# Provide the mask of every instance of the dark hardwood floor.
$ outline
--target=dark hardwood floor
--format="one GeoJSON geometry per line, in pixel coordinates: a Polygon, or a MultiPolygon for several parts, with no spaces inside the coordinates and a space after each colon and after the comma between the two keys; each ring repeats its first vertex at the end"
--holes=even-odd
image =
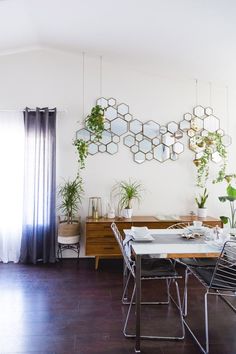
{"type": "MultiPolygon", "coordinates": [[[[123,354],[134,353],[134,341],[123,337],[122,330],[126,307],[121,305],[122,279],[120,260],[102,260],[98,271],[94,271],[94,259],[81,259],[79,267],[75,260],[64,260],[62,264],[29,266],[13,264],[0,264],[0,353],[65,354],[123,354]]],[[[236,354],[236,315],[222,300],[212,297],[209,308],[210,312],[210,354],[236,354]]],[[[160,306],[143,310],[143,332],[166,334],[177,333],[179,329],[176,307],[172,303],[169,307],[160,306]]],[[[142,354],[199,354],[200,350],[187,333],[186,340],[179,342],[142,340],[142,354]]],[[[190,320],[199,335],[204,339],[202,289],[195,279],[191,279],[191,290],[189,296],[189,304],[191,311],[190,320]]],[[[145,283],[143,291],[145,297],[152,298],[163,298],[165,294],[163,285],[159,282],[145,283]]]]}

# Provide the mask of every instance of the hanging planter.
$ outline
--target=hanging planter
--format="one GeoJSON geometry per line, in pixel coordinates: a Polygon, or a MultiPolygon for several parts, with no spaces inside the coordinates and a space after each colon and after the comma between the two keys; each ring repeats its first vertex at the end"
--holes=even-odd
{"type": "Polygon", "coordinates": [[[101,140],[103,131],[104,131],[104,120],[105,122],[104,115],[104,109],[99,105],[97,105],[92,108],[90,115],[87,116],[86,121],[86,125],[87,127],[94,135],[93,141],[95,142],[99,142],[101,140]]]}
{"type": "Polygon", "coordinates": [[[73,141],[73,145],[76,147],[78,154],[78,162],[80,166],[80,170],[81,169],[85,168],[85,159],[87,158],[88,152],[88,144],[85,140],[81,139],[77,139],[73,141]]]}
{"type": "Polygon", "coordinates": [[[225,174],[227,163],[227,152],[225,147],[222,143],[222,138],[220,134],[216,132],[211,133],[209,132],[207,136],[197,136],[194,145],[192,142],[192,150],[197,149],[196,150],[200,151],[201,157],[194,159],[193,161],[197,169],[197,186],[203,188],[204,188],[208,179],[209,175],[209,167],[211,160],[212,162],[212,157],[213,153],[218,153],[219,158],[221,158],[222,162],[218,171],[217,177],[211,182],[216,183],[223,181],[225,174]]]}

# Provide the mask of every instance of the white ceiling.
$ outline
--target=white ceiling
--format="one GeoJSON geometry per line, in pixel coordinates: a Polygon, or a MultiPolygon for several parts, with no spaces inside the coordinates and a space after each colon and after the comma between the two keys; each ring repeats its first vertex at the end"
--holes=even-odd
{"type": "Polygon", "coordinates": [[[187,77],[236,84],[236,0],[231,0],[1,0],[0,5],[0,53],[28,48],[37,46],[48,47],[69,51],[84,52],[90,55],[101,55],[108,60],[114,60],[151,72],[170,76],[176,74],[187,77]]]}

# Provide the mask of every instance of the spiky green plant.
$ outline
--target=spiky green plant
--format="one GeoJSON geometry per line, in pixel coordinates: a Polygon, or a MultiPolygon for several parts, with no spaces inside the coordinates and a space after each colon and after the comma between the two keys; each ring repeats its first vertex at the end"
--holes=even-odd
{"type": "Polygon", "coordinates": [[[73,221],[73,217],[77,216],[78,210],[80,205],[82,201],[83,193],[84,193],[83,186],[82,178],[78,175],[77,176],[73,181],[68,180],[63,183],[64,184],[59,185],[58,191],[58,195],[60,198],[60,203],[58,207],[59,210],[65,215],[67,224],[71,224],[73,221]]]}
{"type": "Polygon", "coordinates": [[[208,196],[207,190],[205,187],[203,194],[200,194],[199,196],[199,200],[196,196],[195,200],[198,206],[198,208],[204,208],[205,206],[206,201],[209,195],[208,196]]]}
{"type": "Polygon", "coordinates": [[[142,184],[137,181],[128,180],[128,181],[123,180],[123,181],[118,182],[113,188],[114,193],[115,191],[115,195],[119,197],[119,204],[120,208],[129,209],[133,208],[131,203],[134,201],[138,201],[139,202],[141,201],[143,189],[142,184]]]}

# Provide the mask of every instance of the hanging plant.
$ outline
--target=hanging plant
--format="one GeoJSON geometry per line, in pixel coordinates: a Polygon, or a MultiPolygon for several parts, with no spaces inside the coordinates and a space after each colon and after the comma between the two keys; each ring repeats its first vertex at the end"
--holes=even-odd
{"type": "Polygon", "coordinates": [[[73,141],[73,145],[76,147],[78,154],[78,162],[80,166],[81,169],[85,168],[85,159],[87,158],[88,152],[88,144],[85,140],[81,139],[77,139],[73,141]]]}
{"type": "Polygon", "coordinates": [[[194,151],[199,153],[201,157],[197,158],[193,160],[194,163],[197,168],[197,186],[203,188],[205,187],[207,180],[209,176],[209,166],[212,159],[212,154],[217,152],[222,161],[216,178],[211,182],[216,183],[223,181],[225,174],[227,163],[227,152],[225,147],[222,143],[222,138],[220,134],[216,132],[209,132],[207,136],[196,136],[194,143],[191,143],[191,147],[194,151]]]}
{"type": "Polygon", "coordinates": [[[101,140],[103,131],[104,131],[104,109],[99,105],[97,105],[92,108],[90,115],[87,116],[86,121],[86,125],[89,130],[93,133],[94,133],[94,142],[97,142],[101,140]]]}

